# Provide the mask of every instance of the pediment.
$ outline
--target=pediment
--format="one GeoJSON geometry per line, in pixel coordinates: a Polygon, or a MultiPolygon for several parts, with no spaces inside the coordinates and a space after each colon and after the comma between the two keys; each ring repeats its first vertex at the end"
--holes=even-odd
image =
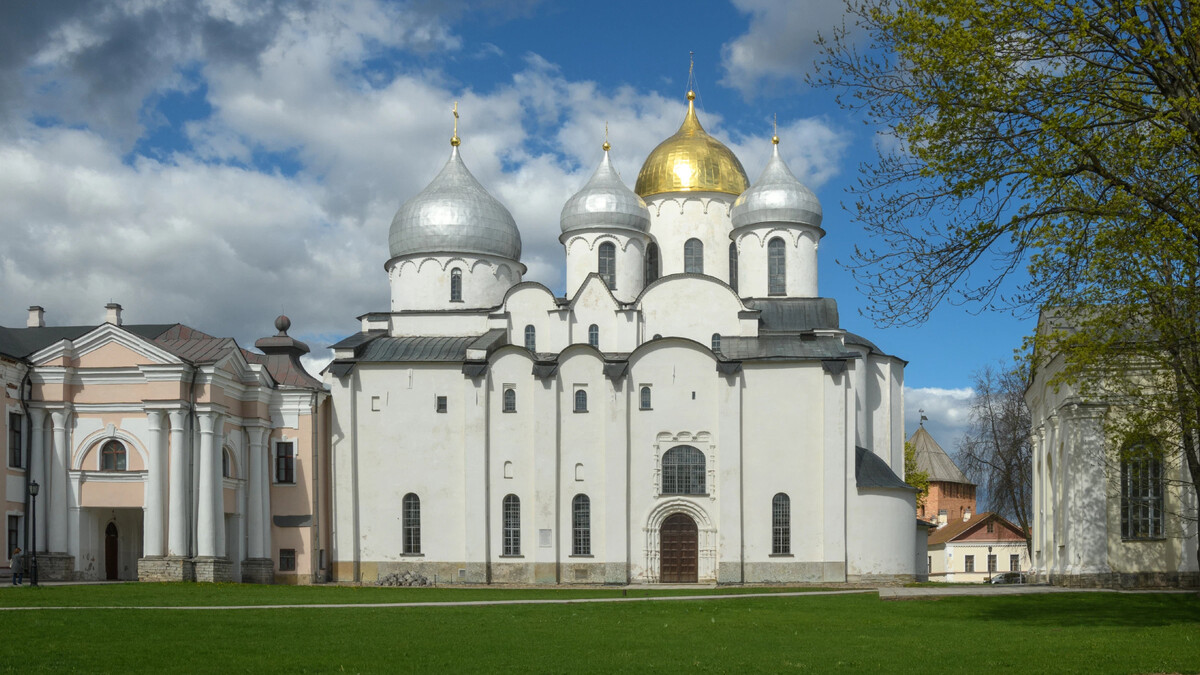
{"type": "Polygon", "coordinates": [[[81,368],[107,368],[162,364],[182,364],[182,359],[150,341],[112,324],[104,324],[74,340],[62,340],[31,355],[30,360],[36,365],[49,365],[66,362],[81,368]]]}

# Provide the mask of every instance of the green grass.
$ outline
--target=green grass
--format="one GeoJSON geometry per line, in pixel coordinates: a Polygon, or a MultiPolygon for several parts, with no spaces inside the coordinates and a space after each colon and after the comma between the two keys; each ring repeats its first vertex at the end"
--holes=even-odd
{"type": "MultiPolygon", "coordinates": [[[[1075,593],[883,602],[872,594],[695,601],[455,607],[198,610],[84,609],[0,612],[0,671],[172,672],[611,672],[615,671],[976,673],[1136,673],[1200,671],[1200,599],[1194,594],[1075,593]]],[[[351,595],[438,598],[452,592],[497,597],[575,597],[588,591],[310,588],[177,585],[68,586],[76,600],[93,594],[108,601],[134,606],[136,598],[178,597],[177,605],[194,605],[206,595],[249,605],[253,596],[262,602],[313,601],[328,594],[336,603],[351,595]]],[[[54,599],[51,593],[0,592],[5,604],[16,594],[54,599]]]]}

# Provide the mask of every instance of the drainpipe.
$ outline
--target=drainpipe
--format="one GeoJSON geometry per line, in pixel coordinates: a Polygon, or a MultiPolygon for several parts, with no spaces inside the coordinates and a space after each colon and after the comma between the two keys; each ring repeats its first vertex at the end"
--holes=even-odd
{"type": "Polygon", "coordinates": [[[320,517],[319,502],[320,498],[319,485],[320,466],[318,462],[319,458],[319,449],[318,445],[320,417],[318,413],[320,408],[321,400],[321,393],[314,393],[311,413],[312,425],[312,460],[311,464],[312,482],[312,559],[314,563],[312,576],[314,584],[324,581],[320,567],[321,560],[320,555],[320,517]]]}
{"type": "MultiPolygon", "coordinates": [[[[20,400],[27,433],[23,434],[24,452],[26,458],[25,467],[24,513],[26,518],[26,524],[24,528],[22,549],[28,552],[27,558],[36,557],[36,551],[30,550],[30,531],[34,524],[30,522],[29,516],[32,508],[32,499],[29,493],[29,486],[32,479],[33,460],[32,455],[32,439],[33,435],[32,420],[28,405],[31,395],[31,380],[32,364],[25,363],[26,367],[20,387],[20,400]]],[[[6,556],[11,552],[5,551],[6,556]]]]}

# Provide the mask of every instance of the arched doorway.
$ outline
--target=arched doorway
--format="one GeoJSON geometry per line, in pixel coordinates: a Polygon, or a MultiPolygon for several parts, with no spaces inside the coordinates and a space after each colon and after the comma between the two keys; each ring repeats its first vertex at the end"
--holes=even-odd
{"type": "Polygon", "coordinates": [[[677,513],[666,518],[660,529],[660,583],[696,583],[698,579],[698,529],[694,520],[686,514],[677,513]]]}
{"type": "Polygon", "coordinates": [[[118,531],[115,523],[111,522],[107,525],[105,533],[105,575],[106,580],[118,580],[118,568],[119,564],[118,545],[118,531]]]}

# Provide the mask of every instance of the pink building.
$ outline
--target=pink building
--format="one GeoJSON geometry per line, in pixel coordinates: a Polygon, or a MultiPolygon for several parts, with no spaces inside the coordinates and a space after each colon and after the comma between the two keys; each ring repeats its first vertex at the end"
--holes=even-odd
{"type": "Polygon", "coordinates": [[[109,304],[104,324],[84,326],[46,326],[42,307],[31,307],[26,328],[0,328],[0,378],[4,386],[3,436],[6,440],[5,480],[0,485],[8,544],[0,563],[6,566],[13,544],[30,552],[36,534],[36,558],[41,579],[189,580],[306,583],[325,579],[328,495],[327,454],[328,396],[323,384],[305,371],[299,360],[309,347],[287,335],[290,320],[279,316],[276,335],[256,341],[257,352],[243,349],[232,339],[214,337],[180,324],[124,325],[120,305],[109,304]],[[37,482],[35,534],[31,523],[29,485],[37,482]]]}

